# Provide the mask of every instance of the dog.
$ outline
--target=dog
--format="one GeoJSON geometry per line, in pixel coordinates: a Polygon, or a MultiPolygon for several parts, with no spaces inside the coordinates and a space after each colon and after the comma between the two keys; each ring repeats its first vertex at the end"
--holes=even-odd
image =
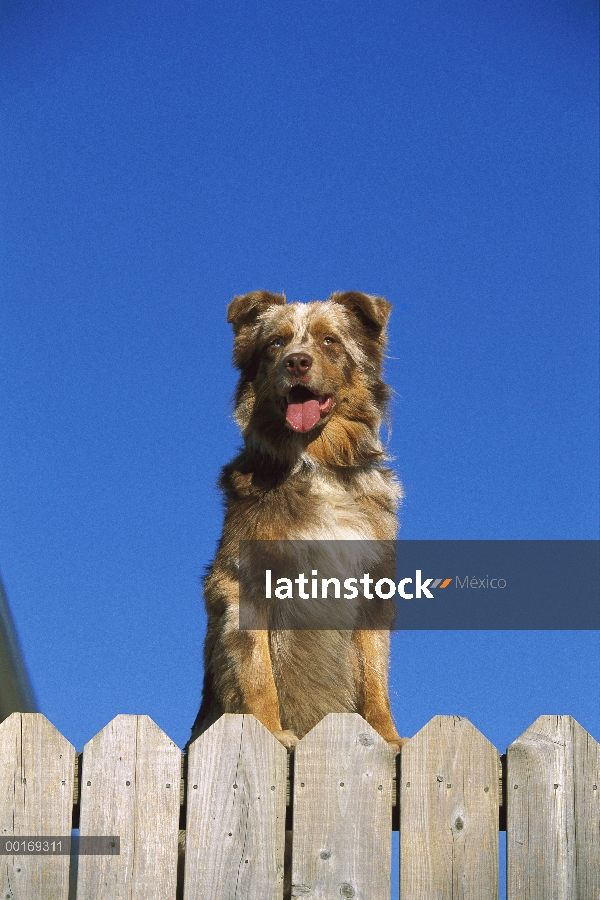
{"type": "Polygon", "coordinates": [[[392,718],[388,693],[389,629],[241,630],[239,626],[239,542],[246,540],[275,541],[393,541],[398,531],[397,506],[402,494],[400,484],[388,466],[379,434],[390,393],[381,376],[390,305],[385,299],[357,292],[333,293],[326,302],[287,303],[285,295],[259,291],[233,298],[226,316],[234,331],[233,361],[240,373],[233,413],[245,439],[242,451],[222,472],[220,483],[225,503],[224,527],[216,555],[203,584],[208,621],[204,652],[204,684],[200,709],[192,729],[191,742],[226,712],[252,714],[289,750],[329,712],[358,712],[398,753],[402,744],[392,718]]]}

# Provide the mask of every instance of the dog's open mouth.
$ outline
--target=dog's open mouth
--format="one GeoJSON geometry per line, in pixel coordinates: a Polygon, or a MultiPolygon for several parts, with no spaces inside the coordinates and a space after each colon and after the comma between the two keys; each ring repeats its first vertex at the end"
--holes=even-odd
{"type": "Polygon", "coordinates": [[[287,397],[286,421],[296,432],[306,432],[313,428],[333,407],[334,399],[333,395],[317,395],[304,386],[297,385],[291,389],[287,397]]]}

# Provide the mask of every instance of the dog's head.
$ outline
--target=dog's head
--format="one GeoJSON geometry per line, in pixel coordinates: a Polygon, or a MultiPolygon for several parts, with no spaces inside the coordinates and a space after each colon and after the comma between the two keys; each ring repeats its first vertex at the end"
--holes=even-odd
{"type": "Polygon", "coordinates": [[[285,296],[260,291],[234,298],[228,309],[228,320],[234,328],[234,361],[241,374],[236,394],[235,415],[248,445],[256,447],[284,462],[292,463],[302,452],[329,464],[345,466],[360,464],[383,455],[378,435],[388,396],[387,389],[380,376],[385,340],[385,329],[391,306],[386,300],[356,292],[335,293],[325,302],[287,304],[285,296]]]}

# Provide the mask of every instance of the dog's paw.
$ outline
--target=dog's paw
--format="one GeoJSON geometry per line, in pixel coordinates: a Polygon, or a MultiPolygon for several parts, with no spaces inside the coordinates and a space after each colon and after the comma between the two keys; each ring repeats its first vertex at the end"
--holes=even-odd
{"type": "Polygon", "coordinates": [[[292,732],[288,730],[281,730],[273,732],[274,737],[281,742],[286,749],[291,752],[299,741],[298,737],[292,732]]]}
{"type": "Polygon", "coordinates": [[[395,740],[388,741],[388,745],[393,749],[396,754],[400,753],[403,746],[407,744],[410,740],[410,738],[399,738],[395,740]]]}

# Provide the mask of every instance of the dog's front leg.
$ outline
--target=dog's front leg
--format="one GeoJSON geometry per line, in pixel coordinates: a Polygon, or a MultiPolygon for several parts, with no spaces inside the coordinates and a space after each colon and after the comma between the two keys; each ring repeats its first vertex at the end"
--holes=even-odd
{"type": "Polygon", "coordinates": [[[278,696],[272,668],[269,633],[267,629],[249,631],[231,630],[225,638],[226,651],[236,675],[238,702],[235,709],[226,707],[226,711],[247,713],[253,715],[289,750],[293,749],[299,739],[290,731],[282,729],[280,718],[278,696]]]}
{"type": "Polygon", "coordinates": [[[361,682],[358,692],[360,700],[359,711],[368,723],[398,752],[407,740],[399,737],[392,718],[388,689],[389,641],[389,632],[376,630],[362,630],[354,632],[353,637],[361,664],[361,682]]]}

